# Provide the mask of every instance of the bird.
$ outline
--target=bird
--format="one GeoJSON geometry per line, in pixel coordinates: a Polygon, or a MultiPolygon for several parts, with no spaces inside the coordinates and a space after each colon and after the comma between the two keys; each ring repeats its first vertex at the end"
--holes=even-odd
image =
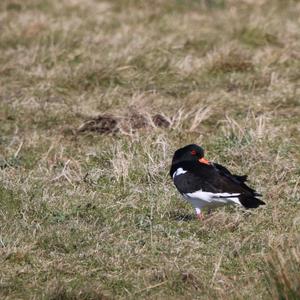
{"type": "Polygon", "coordinates": [[[204,157],[204,149],[196,144],[189,144],[175,151],[169,173],[177,189],[180,193],[194,208],[198,219],[204,219],[203,208],[211,208],[223,205],[230,204],[238,205],[247,209],[252,208],[256,208],[266,203],[259,199],[262,195],[257,192],[246,184],[247,179],[247,175],[234,175],[225,167],[217,163],[211,162],[204,157]]]}

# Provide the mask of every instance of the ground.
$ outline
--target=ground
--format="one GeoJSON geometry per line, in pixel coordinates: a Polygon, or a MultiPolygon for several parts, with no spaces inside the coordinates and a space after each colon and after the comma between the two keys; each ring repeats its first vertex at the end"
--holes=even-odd
{"type": "Polygon", "coordinates": [[[128,0],[99,1],[95,0],[3,0],[0,4],[0,293],[1,299],[227,299],[299,299],[300,291],[299,265],[300,257],[299,237],[300,221],[299,201],[300,55],[300,2],[295,0],[205,0],[150,1],[128,0]],[[168,174],[173,151],[187,143],[197,143],[206,149],[208,159],[226,165],[233,173],[249,175],[249,184],[262,194],[267,206],[251,211],[245,211],[233,207],[214,210],[202,222],[196,219],[192,208],[180,198],[168,174]],[[100,115],[111,116],[125,120],[122,128],[107,130],[78,130],[100,115]],[[150,120],[157,113],[167,120],[166,126],[157,126],[150,120]],[[132,115],[142,120],[142,126],[132,126],[132,115]]]}

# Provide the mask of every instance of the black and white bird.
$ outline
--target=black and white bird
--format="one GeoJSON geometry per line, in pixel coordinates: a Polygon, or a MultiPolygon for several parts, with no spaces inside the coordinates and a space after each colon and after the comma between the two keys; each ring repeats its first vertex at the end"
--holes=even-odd
{"type": "Polygon", "coordinates": [[[214,207],[227,204],[235,204],[247,208],[256,208],[261,205],[265,204],[262,200],[258,199],[261,195],[244,183],[247,179],[247,175],[242,176],[234,175],[226,168],[219,164],[210,162],[204,158],[204,151],[199,145],[191,144],[177,150],[174,154],[171,167],[170,174],[176,187],[181,194],[196,210],[197,218],[203,219],[202,209],[214,207]]]}

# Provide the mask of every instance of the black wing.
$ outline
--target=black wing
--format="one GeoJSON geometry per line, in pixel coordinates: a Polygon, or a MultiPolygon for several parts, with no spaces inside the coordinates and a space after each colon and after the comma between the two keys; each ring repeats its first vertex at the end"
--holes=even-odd
{"type": "Polygon", "coordinates": [[[213,165],[221,172],[225,174],[223,175],[228,175],[233,177],[234,179],[238,180],[238,181],[243,183],[247,181],[247,177],[249,176],[245,175],[237,175],[233,174],[225,167],[217,163],[213,163],[213,165]]]}
{"type": "Polygon", "coordinates": [[[255,190],[253,190],[237,180],[229,172],[221,172],[212,165],[200,164],[192,162],[185,162],[183,165],[182,163],[178,166],[174,165],[174,170],[180,167],[187,172],[178,176],[174,177],[174,182],[176,186],[181,193],[189,193],[201,190],[208,192],[217,193],[247,193],[251,193],[255,190]]]}
{"type": "Polygon", "coordinates": [[[262,196],[262,195],[258,193],[247,185],[246,186],[245,182],[247,179],[247,175],[240,176],[231,174],[231,173],[228,169],[221,165],[216,163],[213,163],[213,164],[216,168],[220,174],[222,176],[226,177],[231,180],[235,182],[245,189],[246,190],[253,194],[255,196],[262,196]]]}

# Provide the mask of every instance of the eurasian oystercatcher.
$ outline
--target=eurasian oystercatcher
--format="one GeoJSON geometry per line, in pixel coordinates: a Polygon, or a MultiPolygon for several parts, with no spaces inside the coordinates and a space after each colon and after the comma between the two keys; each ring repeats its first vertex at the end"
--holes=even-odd
{"type": "Polygon", "coordinates": [[[242,176],[234,175],[226,168],[219,164],[208,161],[204,157],[204,151],[199,145],[191,144],[177,150],[174,154],[171,167],[170,174],[177,189],[187,201],[189,201],[196,210],[197,218],[202,219],[203,217],[201,210],[207,207],[209,208],[226,204],[234,204],[248,208],[254,208],[265,204],[262,200],[258,199],[261,195],[244,183],[247,179],[247,175],[242,176]]]}

